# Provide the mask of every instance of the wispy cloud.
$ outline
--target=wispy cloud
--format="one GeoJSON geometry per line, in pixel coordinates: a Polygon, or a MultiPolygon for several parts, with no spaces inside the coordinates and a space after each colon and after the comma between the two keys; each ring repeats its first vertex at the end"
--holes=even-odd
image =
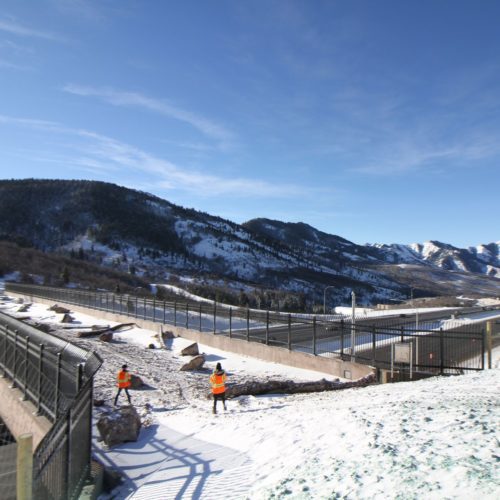
{"type": "Polygon", "coordinates": [[[76,95],[88,97],[97,97],[110,104],[117,106],[142,108],[188,124],[196,129],[203,134],[218,141],[222,146],[227,147],[234,141],[234,134],[224,127],[213,121],[197,114],[180,108],[164,100],[152,98],[136,92],[119,91],[111,88],[98,88],[69,84],[63,87],[64,91],[76,95]]]}
{"type": "Polygon", "coordinates": [[[13,20],[4,19],[0,19],[0,31],[6,32],[18,36],[43,39],[58,42],[64,41],[63,37],[57,34],[47,31],[43,31],[31,28],[23,25],[13,20]]]}
{"type": "MultiPolygon", "coordinates": [[[[67,151],[53,157],[53,161],[59,163],[63,161],[68,165],[90,169],[95,172],[99,171],[110,177],[116,176],[115,182],[120,182],[125,173],[145,176],[160,189],[183,191],[201,197],[225,196],[239,198],[261,198],[266,197],[285,198],[303,196],[307,194],[307,188],[291,184],[275,184],[258,179],[237,177],[233,178],[222,177],[184,168],[169,161],[155,156],[140,149],[107,136],[83,129],[70,128],[55,122],[28,118],[23,118],[0,115],[0,123],[25,127],[73,138],[70,142],[63,138],[58,138],[59,150],[67,151]]],[[[46,155],[43,161],[52,161],[46,155]]]]}
{"type": "Polygon", "coordinates": [[[33,69],[27,66],[16,64],[9,61],[0,59],[0,68],[13,69],[13,70],[26,71],[30,71],[33,69]]]}

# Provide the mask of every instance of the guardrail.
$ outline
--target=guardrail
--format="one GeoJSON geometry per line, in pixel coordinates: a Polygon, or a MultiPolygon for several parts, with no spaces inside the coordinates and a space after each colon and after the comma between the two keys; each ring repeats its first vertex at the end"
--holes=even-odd
{"type": "Polygon", "coordinates": [[[0,312],[0,367],[1,375],[11,381],[11,385],[21,391],[23,398],[32,402],[35,406],[38,413],[47,417],[53,424],[51,429],[39,444],[33,455],[33,498],[42,500],[49,499],[68,499],[77,498],[85,482],[90,476],[91,450],[93,376],[103,362],[97,354],[88,352],[67,342],[47,334],[0,312]]]}

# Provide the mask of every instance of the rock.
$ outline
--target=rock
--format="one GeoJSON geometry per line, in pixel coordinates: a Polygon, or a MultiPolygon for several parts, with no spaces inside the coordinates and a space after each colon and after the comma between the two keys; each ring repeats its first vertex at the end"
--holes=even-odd
{"type": "Polygon", "coordinates": [[[144,385],[142,380],[139,376],[132,374],[131,375],[131,389],[137,389],[143,386],[144,385]]]}
{"type": "Polygon", "coordinates": [[[156,348],[154,344],[150,343],[147,347],[149,349],[154,349],[156,348]]]}
{"type": "Polygon", "coordinates": [[[47,324],[43,323],[35,323],[35,327],[39,330],[45,333],[49,333],[51,330],[51,326],[47,324]]]}
{"type": "Polygon", "coordinates": [[[104,405],[105,403],[104,399],[94,399],[93,402],[93,406],[96,407],[100,407],[104,405]]]}
{"type": "Polygon", "coordinates": [[[198,355],[192,359],[187,363],[180,368],[180,371],[192,371],[197,370],[201,368],[205,362],[205,357],[202,355],[198,355]]]}
{"type": "Polygon", "coordinates": [[[61,318],[61,323],[71,323],[75,320],[74,319],[69,313],[64,313],[62,320],[61,318]]]}
{"type": "Polygon", "coordinates": [[[164,331],[166,332],[162,332],[162,338],[165,340],[173,339],[176,338],[175,334],[171,331],[164,331]]]}
{"type": "Polygon", "coordinates": [[[141,427],[141,420],[135,408],[131,406],[125,406],[102,415],[97,422],[97,427],[102,440],[107,446],[111,447],[120,444],[124,442],[137,441],[141,427]]]}
{"type": "Polygon", "coordinates": [[[51,306],[48,310],[52,311],[58,314],[65,314],[70,312],[70,310],[64,307],[63,307],[56,304],[52,306],[51,306]]]}
{"type": "Polygon", "coordinates": [[[109,493],[118,486],[122,484],[123,478],[120,472],[110,468],[106,467],[105,466],[103,476],[103,488],[104,492],[109,493]]]}
{"type": "Polygon", "coordinates": [[[103,342],[111,342],[113,339],[113,332],[111,331],[110,331],[102,333],[99,337],[99,341],[100,340],[103,342]]]}
{"type": "Polygon", "coordinates": [[[23,313],[28,311],[32,304],[30,303],[26,303],[19,308],[17,312],[19,313],[23,313]]]}
{"type": "Polygon", "coordinates": [[[181,355],[184,356],[198,356],[199,354],[198,344],[196,343],[194,343],[185,348],[181,351],[181,355]]]}

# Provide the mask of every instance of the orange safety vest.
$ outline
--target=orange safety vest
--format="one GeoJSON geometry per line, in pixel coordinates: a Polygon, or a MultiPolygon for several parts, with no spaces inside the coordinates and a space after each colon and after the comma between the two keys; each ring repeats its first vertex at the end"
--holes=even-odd
{"type": "Polygon", "coordinates": [[[215,372],[210,376],[210,380],[212,387],[212,393],[215,394],[221,394],[225,392],[225,387],[226,375],[224,371],[220,372],[215,372]]]}
{"type": "Polygon", "coordinates": [[[124,371],[122,370],[118,373],[117,380],[117,384],[118,388],[127,388],[131,386],[131,375],[128,371],[124,371]]]}

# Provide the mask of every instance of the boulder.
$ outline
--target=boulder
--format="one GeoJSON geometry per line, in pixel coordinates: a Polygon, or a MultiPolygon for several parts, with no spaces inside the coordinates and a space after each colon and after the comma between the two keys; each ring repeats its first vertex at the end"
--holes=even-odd
{"type": "Polygon", "coordinates": [[[176,338],[174,333],[171,331],[165,331],[161,333],[163,339],[166,340],[172,339],[176,338]]]}
{"type": "Polygon", "coordinates": [[[52,311],[58,314],[65,314],[70,312],[70,310],[64,307],[63,307],[56,304],[52,306],[51,306],[48,310],[52,311]]]}
{"type": "Polygon", "coordinates": [[[205,362],[205,357],[202,355],[198,355],[185,364],[180,368],[180,371],[192,371],[201,369],[201,368],[205,362]]]}
{"type": "Polygon", "coordinates": [[[151,344],[148,344],[147,348],[150,349],[155,349],[156,347],[153,343],[149,343],[151,344]]]}
{"type": "Polygon", "coordinates": [[[131,389],[137,389],[143,386],[144,385],[142,380],[139,376],[132,374],[131,375],[131,389]]]}
{"type": "Polygon", "coordinates": [[[196,343],[194,343],[190,345],[182,350],[181,353],[182,356],[198,356],[199,354],[198,344],[196,343]]]}
{"type": "Polygon", "coordinates": [[[49,333],[52,329],[50,325],[45,323],[35,323],[35,325],[34,326],[39,330],[45,333],[49,333]]]}
{"type": "Polygon", "coordinates": [[[61,318],[61,323],[71,323],[75,320],[74,319],[69,313],[64,313],[62,320],[61,318]]]}
{"type": "Polygon", "coordinates": [[[97,426],[101,439],[107,446],[111,447],[120,444],[124,442],[137,441],[141,427],[141,420],[135,408],[131,406],[124,406],[102,415],[97,422],[97,426]]]}
{"type": "Polygon", "coordinates": [[[99,337],[99,341],[100,340],[103,342],[111,342],[113,339],[113,332],[111,331],[106,331],[108,332],[101,333],[99,337]]]}

